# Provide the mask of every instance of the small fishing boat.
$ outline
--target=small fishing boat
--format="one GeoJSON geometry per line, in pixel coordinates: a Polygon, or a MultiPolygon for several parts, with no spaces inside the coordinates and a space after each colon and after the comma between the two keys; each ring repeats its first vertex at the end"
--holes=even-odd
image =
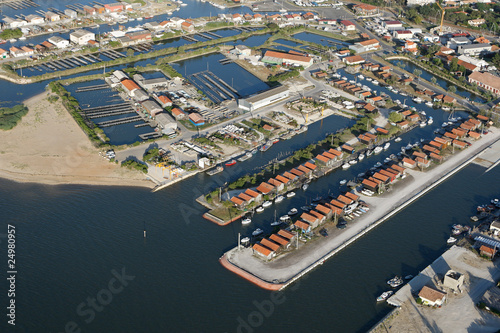
{"type": "Polygon", "coordinates": [[[265,201],[262,205],[262,207],[266,208],[272,205],[272,202],[270,201],[265,201]]]}
{"type": "Polygon", "coordinates": [[[433,106],[433,103],[429,101],[428,100],[425,104],[426,106],[431,107],[433,106]]]}
{"type": "Polygon", "coordinates": [[[350,161],[349,162],[350,165],[354,165],[357,164],[357,160],[355,159],[354,159],[350,161]]]}
{"type": "Polygon", "coordinates": [[[287,215],[284,215],[280,217],[280,221],[286,221],[290,219],[291,218],[287,215]]]}
{"type": "Polygon", "coordinates": [[[251,223],[251,219],[250,218],[246,218],[242,220],[242,224],[245,225],[249,224],[251,223]]]}
{"type": "Polygon", "coordinates": [[[248,244],[250,242],[250,238],[249,237],[245,237],[241,239],[241,243],[244,245],[248,244]]]}
{"type": "Polygon", "coordinates": [[[431,117],[430,116],[427,122],[428,125],[431,125],[433,122],[433,118],[431,117]]]}
{"type": "Polygon", "coordinates": [[[271,222],[270,225],[274,227],[274,226],[278,226],[278,225],[282,224],[282,221],[273,221],[275,222],[271,222]]]}
{"type": "Polygon", "coordinates": [[[447,241],[448,244],[451,244],[456,242],[457,240],[457,239],[453,237],[449,237],[447,241]]]}
{"type": "Polygon", "coordinates": [[[382,152],[383,148],[381,146],[377,146],[376,148],[375,146],[374,153],[376,154],[380,154],[378,153],[382,152]]]}
{"type": "Polygon", "coordinates": [[[306,191],[309,186],[308,184],[303,184],[302,186],[302,190],[305,191],[306,191]]]}
{"type": "Polygon", "coordinates": [[[399,286],[403,283],[403,281],[401,277],[395,276],[394,278],[386,282],[392,287],[395,288],[399,286]]]}
{"type": "Polygon", "coordinates": [[[281,195],[280,195],[276,197],[274,201],[276,203],[278,203],[284,200],[284,197],[281,195]]]}
{"type": "Polygon", "coordinates": [[[398,142],[402,141],[401,137],[396,137],[398,138],[394,138],[396,139],[393,141],[398,142]]]}
{"type": "Polygon", "coordinates": [[[253,156],[251,152],[247,152],[247,153],[239,158],[238,157],[238,161],[242,162],[247,160],[253,156]]]}
{"type": "Polygon", "coordinates": [[[257,236],[263,233],[263,230],[259,228],[258,228],[252,232],[252,236],[257,236]]]}
{"type": "Polygon", "coordinates": [[[359,73],[358,78],[362,80],[366,78],[361,74],[360,75],[359,73]]]}
{"type": "Polygon", "coordinates": [[[379,85],[379,82],[375,80],[373,80],[372,83],[377,86],[379,85]]]}
{"type": "Polygon", "coordinates": [[[279,142],[280,140],[281,139],[277,138],[275,140],[274,138],[273,144],[275,144],[279,142]]]}
{"type": "Polygon", "coordinates": [[[313,199],[312,202],[316,203],[322,200],[322,197],[318,195],[317,194],[316,198],[313,199]]]}
{"type": "Polygon", "coordinates": [[[405,276],[404,278],[405,280],[409,280],[413,278],[414,276],[410,274],[410,275],[405,276]]]}
{"type": "Polygon", "coordinates": [[[363,154],[359,154],[358,159],[360,162],[365,158],[365,155],[363,154]]]}
{"type": "Polygon", "coordinates": [[[301,209],[302,210],[306,212],[309,212],[312,208],[306,205],[307,206],[302,206],[301,209]]]}
{"type": "Polygon", "coordinates": [[[377,302],[381,302],[384,301],[391,296],[395,292],[391,291],[385,291],[387,292],[383,292],[378,298],[377,296],[377,302]]]}
{"type": "Polygon", "coordinates": [[[256,212],[260,213],[264,211],[264,207],[260,206],[256,208],[256,212]]]}
{"type": "Polygon", "coordinates": [[[390,146],[390,142],[386,142],[383,147],[384,150],[387,150],[390,146]]]}
{"type": "Polygon", "coordinates": [[[348,182],[346,181],[348,180],[344,179],[339,182],[341,184],[339,185],[344,185],[348,182]]]}
{"type": "Polygon", "coordinates": [[[227,167],[235,165],[237,163],[236,160],[234,160],[234,159],[230,161],[225,163],[226,168],[227,167]]]}
{"type": "Polygon", "coordinates": [[[459,224],[456,224],[452,225],[452,228],[455,229],[462,229],[463,227],[463,226],[459,224]]]}
{"type": "Polygon", "coordinates": [[[368,157],[372,155],[373,154],[373,150],[369,150],[366,152],[366,156],[368,157]]]}
{"type": "Polygon", "coordinates": [[[461,234],[463,232],[459,229],[453,229],[452,232],[452,234],[456,236],[461,234]]]}
{"type": "Polygon", "coordinates": [[[424,121],[423,121],[421,122],[420,122],[419,126],[422,128],[426,126],[428,124],[424,121]]]}
{"type": "Polygon", "coordinates": [[[368,82],[372,82],[374,80],[372,78],[368,77],[366,77],[366,79],[368,82]]]}
{"type": "Polygon", "coordinates": [[[286,195],[287,198],[290,198],[295,196],[296,194],[296,193],[292,191],[293,192],[288,192],[286,195]]]}
{"type": "Polygon", "coordinates": [[[351,166],[350,165],[349,163],[345,163],[342,165],[342,169],[346,170],[347,169],[351,166]]]}
{"type": "Polygon", "coordinates": [[[298,212],[299,211],[295,208],[293,208],[288,212],[288,216],[292,216],[297,214],[298,212]]]}
{"type": "Polygon", "coordinates": [[[381,162],[377,162],[374,166],[376,168],[378,168],[382,166],[382,163],[381,162]]]}
{"type": "Polygon", "coordinates": [[[420,97],[417,97],[412,99],[415,103],[422,103],[423,101],[420,97]]]}

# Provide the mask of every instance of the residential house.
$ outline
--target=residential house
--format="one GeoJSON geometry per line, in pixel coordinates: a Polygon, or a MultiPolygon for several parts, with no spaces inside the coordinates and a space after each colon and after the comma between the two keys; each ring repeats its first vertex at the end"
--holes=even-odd
{"type": "Polygon", "coordinates": [[[378,192],[378,184],[370,180],[366,179],[365,178],[362,182],[363,187],[369,190],[374,192],[378,192]]]}
{"type": "Polygon", "coordinates": [[[402,121],[398,123],[397,124],[398,127],[404,130],[405,128],[406,130],[409,126],[409,122],[405,120],[403,121],[402,121]]]}
{"type": "Polygon", "coordinates": [[[260,241],[260,245],[264,246],[270,249],[276,253],[280,250],[280,245],[268,239],[264,238],[260,241]]]}
{"type": "Polygon", "coordinates": [[[493,248],[489,246],[485,245],[481,245],[479,249],[480,254],[481,256],[485,256],[489,258],[493,258],[497,253],[497,252],[496,248],[493,248]]]}
{"type": "Polygon", "coordinates": [[[417,164],[418,167],[423,168],[428,168],[430,165],[431,161],[426,158],[425,159],[420,157],[416,157],[415,160],[417,164]]]}
{"type": "Polygon", "coordinates": [[[354,31],[356,30],[356,26],[351,21],[347,20],[341,20],[340,22],[340,26],[342,30],[347,31],[354,31]]]}
{"type": "Polygon", "coordinates": [[[55,46],[60,49],[63,49],[68,47],[70,43],[69,41],[58,36],[53,36],[49,38],[48,37],[48,41],[55,46]]]}
{"type": "Polygon", "coordinates": [[[347,144],[343,144],[340,148],[347,153],[352,154],[355,152],[355,149],[351,146],[347,144]]]}
{"type": "Polygon", "coordinates": [[[95,33],[82,29],[80,29],[70,33],[70,42],[80,45],[85,45],[91,40],[95,40],[95,33]]]}
{"type": "Polygon", "coordinates": [[[172,115],[177,119],[186,119],[187,117],[186,113],[180,109],[178,108],[173,108],[171,111],[172,115]]]}
{"type": "Polygon", "coordinates": [[[460,149],[464,149],[468,147],[468,144],[466,142],[460,141],[455,139],[455,140],[452,141],[453,148],[454,147],[456,147],[460,149]]]}

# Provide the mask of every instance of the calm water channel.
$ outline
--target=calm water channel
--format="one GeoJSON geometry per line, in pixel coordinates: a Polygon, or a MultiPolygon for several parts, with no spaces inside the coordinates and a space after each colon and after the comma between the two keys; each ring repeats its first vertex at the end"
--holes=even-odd
{"type": "MultiPolygon", "coordinates": [[[[67,324],[72,321],[84,332],[100,333],[121,332],[364,332],[388,312],[391,308],[374,300],[386,287],[385,281],[393,275],[415,274],[445,251],[451,224],[466,223],[477,205],[500,195],[500,167],[484,174],[484,168],[470,165],[388,221],[333,258],[278,296],[260,289],[222,268],[216,260],[236,243],[238,232],[247,235],[258,226],[269,232],[275,209],[279,217],[293,207],[299,207],[312,198],[340,192],[339,180],[352,179],[406,144],[434,136],[433,131],[449,118],[448,113],[414,103],[408,98],[406,103],[434,117],[434,125],[418,128],[404,135],[400,143],[391,142],[390,150],[368,158],[346,170],[338,170],[311,184],[308,190],[269,208],[263,213],[255,216],[250,227],[242,227],[238,221],[226,227],[219,227],[201,218],[204,209],[193,201],[196,197],[242,175],[256,171],[271,160],[323,138],[326,134],[351,124],[353,120],[332,116],[309,126],[309,131],[277,144],[270,149],[213,177],[200,174],[156,193],[140,188],[66,185],[54,186],[22,184],[0,179],[0,221],[0,253],[6,258],[6,232],[8,223],[16,225],[18,278],[16,291],[17,323],[15,329],[7,325],[4,317],[0,324],[0,332],[64,332],[67,324]],[[118,292],[112,285],[113,293],[107,292],[114,277],[124,273],[128,278],[118,292]],[[86,302],[93,298],[102,298],[112,295],[97,312],[86,302]],[[142,237],[144,225],[147,230],[147,238],[142,237]]],[[[16,104],[42,91],[48,82],[26,85],[16,85],[0,80],[2,106],[16,104]]],[[[198,1],[184,0],[189,5],[174,14],[194,17],[223,11],[198,1]]],[[[204,70],[207,60],[206,56],[197,63],[190,60],[179,64],[181,70],[204,70]]],[[[64,8],[64,1],[38,1],[46,7],[64,8]]],[[[383,88],[364,82],[373,89],[385,92],[395,99],[403,99],[383,88]]],[[[233,79],[235,87],[243,92],[247,87],[233,79]]],[[[261,89],[260,83],[248,77],[255,90],[261,89]]],[[[233,74],[222,71],[223,80],[231,80],[233,74]]],[[[0,301],[6,307],[7,295],[2,291],[0,301]]],[[[215,73],[217,66],[210,63],[210,70],[215,73]]],[[[7,290],[5,279],[1,290],[7,290]]]]}

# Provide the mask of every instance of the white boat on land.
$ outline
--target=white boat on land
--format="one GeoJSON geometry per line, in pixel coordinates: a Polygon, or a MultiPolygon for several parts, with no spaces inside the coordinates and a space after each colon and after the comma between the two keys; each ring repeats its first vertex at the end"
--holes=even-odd
{"type": "Polygon", "coordinates": [[[381,302],[384,301],[391,296],[394,292],[392,291],[387,291],[383,293],[377,298],[377,302],[381,302]]]}
{"type": "Polygon", "coordinates": [[[262,205],[262,207],[266,208],[267,207],[271,206],[272,204],[272,202],[270,201],[265,201],[262,205]]]}
{"type": "Polygon", "coordinates": [[[449,237],[447,241],[448,244],[451,244],[456,242],[457,240],[457,239],[453,237],[449,237]]]}
{"type": "Polygon", "coordinates": [[[400,142],[402,139],[399,137],[398,137],[393,141],[398,142],[400,142]]]}
{"type": "Polygon", "coordinates": [[[249,224],[251,223],[251,219],[250,218],[246,218],[242,220],[242,224],[245,225],[249,224]]]}
{"type": "Polygon", "coordinates": [[[350,165],[349,163],[345,163],[342,165],[342,169],[346,170],[347,169],[351,166],[350,165]]]}
{"type": "Polygon", "coordinates": [[[260,206],[256,208],[256,212],[260,213],[264,211],[264,208],[261,206],[260,206]]]}
{"type": "Polygon", "coordinates": [[[386,142],[383,147],[384,150],[387,150],[390,146],[390,142],[386,142]]]}
{"type": "Polygon", "coordinates": [[[294,192],[290,192],[288,193],[287,193],[286,197],[289,198],[293,197],[297,194],[294,192]]]}
{"type": "Polygon", "coordinates": [[[289,216],[292,216],[297,214],[298,212],[299,211],[295,208],[292,208],[288,213],[289,216]]]}
{"type": "Polygon", "coordinates": [[[346,181],[348,180],[344,179],[339,182],[341,184],[339,185],[344,185],[348,182],[346,181]]]}
{"type": "Polygon", "coordinates": [[[281,195],[280,195],[276,197],[274,201],[276,202],[274,203],[278,203],[284,200],[284,197],[281,195]]]}
{"type": "Polygon", "coordinates": [[[252,236],[257,236],[263,233],[263,230],[259,228],[256,229],[256,230],[252,232],[252,236]]]}

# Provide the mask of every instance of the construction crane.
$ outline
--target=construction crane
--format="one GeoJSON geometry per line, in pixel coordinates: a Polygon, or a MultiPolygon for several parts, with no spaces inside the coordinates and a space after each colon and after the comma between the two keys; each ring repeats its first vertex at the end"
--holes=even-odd
{"type": "Polygon", "coordinates": [[[441,20],[440,26],[439,35],[442,35],[443,25],[445,13],[445,10],[444,9],[440,4],[438,0],[436,3],[441,10],[442,11],[441,20]]]}

